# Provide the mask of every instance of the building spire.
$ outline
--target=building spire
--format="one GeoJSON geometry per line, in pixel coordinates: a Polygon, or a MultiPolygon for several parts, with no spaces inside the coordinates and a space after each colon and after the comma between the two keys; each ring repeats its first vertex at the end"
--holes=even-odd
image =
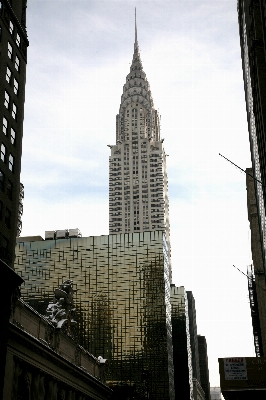
{"type": "Polygon", "coordinates": [[[135,37],[134,50],[138,49],[137,32],[137,28],[136,15],[136,6],[135,8],[135,37]]]}

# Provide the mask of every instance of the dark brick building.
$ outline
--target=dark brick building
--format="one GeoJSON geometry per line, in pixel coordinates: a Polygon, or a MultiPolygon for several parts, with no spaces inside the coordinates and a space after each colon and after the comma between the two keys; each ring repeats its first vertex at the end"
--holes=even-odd
{"type": "Polygon", "coordinates": [[[26,31],[26,0],[0,0],[0,7],[0,127],[0,244],[0,259],[1,279],[5,287],[0,291],[0,309],[2,317],[2,323],[0,337],[0,399],[2,399],[4,372],[5,368],[8,333],[8,327],[12,301],[17,293],[17,287],[22,283],[22,279],[14,272],[13,268],[15,252],[16,238],[21,229],[21,223],[23,188],[20,182],[23,127],[25,91],[27,51],[28,43],[26,31]]]}
{"type": "Polygon", "coordinates": [[[21,223],[20,218],[22,211],[21,199],[23,196],[23,186],[20,185],[20,178],[22,145],[24,110],[27,54],[28,41],[26,30],[26,0],[2,0],[0,3],[0,49],[1,53],[0,70],[0,121],[1,125],[0,150],[0,258],[11,267],[13,266],[15,251],[16,236],[21,231],[21,223]]]}

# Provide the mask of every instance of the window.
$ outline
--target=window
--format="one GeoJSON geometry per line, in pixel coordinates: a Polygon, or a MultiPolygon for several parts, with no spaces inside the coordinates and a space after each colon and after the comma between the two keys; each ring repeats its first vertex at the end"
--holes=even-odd
{"type": "Polygon", "coordinates": [[[0,257],[2,258],[6,258],[8,253],[8,247],[9,243],[7,238],[4,235],[0,234],[0,257]]]}
{"type": "Polygon", "coordinates": [[[14,78],[14,92],[17,96],[18,94],[18,85],[19,85],[17,80],[14,78]]]}
{"type": "Polygon", "coordinates": [[[8,56],[11,60],[12,58],[13,52],[13,48],[11,44],[8,42],[8,56]]]}
{"type": "Polygon", "coordinates": [[[4,163],[5,162],[6,152],[6,147],[2,142],[1,147],[1,159],[4,163]]]}
{"type": "Polygon", "coordinates": [[[10,98],[9,94],[5,91],[5,97],[4,104],[7,109],[9,109],[9,104],[10,98]]]}
{"type": "Polygon", "coordinates": [[[15,61],[15,68],[19,73],[20,65],[20,61],[18,57],[19,56],[16,56],[15,61]]]}
{"type": "Polygon", "coordinates": [[[12,154],[10,152],[9,159],[9,166],[8,164],[9,170],[13,172],[14,170],[14,158],[12,154]]]}
{"type": "Polygon", "coordinates": [[[11,216],[11,211],[7,208],[6,207],[5,220],[5,225],[9,228],[10,228],[11,216]]]}
{"type": "Polygon", "coordinates": [[[10,139],[11,143],[15,146],[16,134],[15,130],[11,127],[11,134],[10,139]]]}
{"type": "Polygon", "coordinates": [[[4,183],[5,177],[2,171],[0,169],[0,190],[4,191],[4,183]]]}
{"type": "Polygon", "coordinates": [[[14,27],[14,25],[12,21],[10,19],[9,30],[11,34],[12,35],[13,35],[14,27]]]}
{"type": "Polygon", "coordinates": [[[7,135],[7,131],[8,123],[7,119],[4,117],[3,118],[3,132],[6,136],[7,135]]]}
{"type": "Polygon", "coordinates": [[[13,184],[9,179],[7,182],[7,190],[6,188],[7,192],[7,195],[10,200],[12,200],[13,190],[13,184]]]}
{"type": "Polygon", "coordinates": [[[19,48],[20,46],[21,39],[19,33],[17,33],[16,39],[16,43],[19,48]]]}
{"type": "Polygon", "coordinates": [[[16,121],[17,107],[15,104],[16,103],[13,103],[12,112],[12,116],[16,121]]]}
{"type": "Polygon", "coordinates": [[[9,84],[10,83],[11,77],[11,71],[7,65],[6,74],[6,80],[9,84]]]}

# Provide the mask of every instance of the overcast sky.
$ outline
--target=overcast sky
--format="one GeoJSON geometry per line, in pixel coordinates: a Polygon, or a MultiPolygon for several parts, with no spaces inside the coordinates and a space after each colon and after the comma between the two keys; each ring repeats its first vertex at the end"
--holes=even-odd
{"type": "Polygon", "coordinates": [[[233,264],[245,272],[251,262],[249,226],[247,216],[245,175],[219,156],[219,152],[244,169],[251,166],[239,41],[236,0],[173,0],[109,1],[93,0],[28,0],[27,25],[29,41],[21,182],[25,185],[25,193],[22,236],[35,235],[44,236],[44,231],[78,227],[84,236],[108,234],[108,163],[110,152],[107,144],[115,144],[115,125],[124,83],[132,61],[134,38],[134,7],[137,7],[138,38],[143,66],[150,84],[155,106],[161,114],[161,132],[168,157],[167,162],[169,185],[173,278],[175,284],[193,292],[196,302],[198,333],[207,338],[211,386],[219,386],[218,357],[237,356],[254,356],[253,339],[246,278],[233,268],[233,264]]]}

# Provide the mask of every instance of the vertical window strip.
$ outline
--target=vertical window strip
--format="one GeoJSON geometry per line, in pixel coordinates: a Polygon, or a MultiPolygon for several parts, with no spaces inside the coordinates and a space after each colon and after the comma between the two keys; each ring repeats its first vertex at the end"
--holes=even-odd
{"type": "Polygon", "coordinates": [[[9,105],[10,97],[8,93],[6,92],[8,91],[5,91],[5,95],[4,106],[8,109],[9,109],[9,105]]]}
{"type": "Polygon", "coordinates": [[[6,118],[7,117],[3,117],[3,132],[6,136],[7,134],[8,122],[6,118]]]}
{"type": "Polygon", "coordinates": [[[5,162],[6,152],[6,147],[2,142],[1,147],[1,151],[0,156],[2,161],[5,162]]]}
{"type": "Polygon", "coordinates": [[[10,152],[9,159],[9,169],[12,173],[14,170],[14,158],[12,154],[10,152]]]}
{"type": "Polygon", "coordinates": [[[8,56],[12,61],[13,52],[13,48],[11,44],[10,43],[9,41],[8,43],[8,56]]]}

